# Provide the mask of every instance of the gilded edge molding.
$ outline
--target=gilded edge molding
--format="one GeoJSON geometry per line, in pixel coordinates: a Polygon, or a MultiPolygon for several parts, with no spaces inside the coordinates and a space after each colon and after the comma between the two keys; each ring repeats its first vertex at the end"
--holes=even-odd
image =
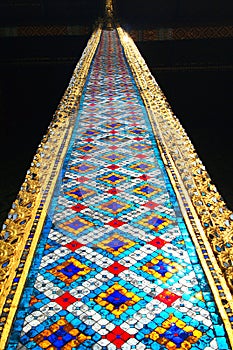
{"type": "Polygon", "coordinates": [[[213,293],[214,297],[227,331],[232,348],[233,348],[233,250],[233,214],[226,206],[224,202],[210,178],[204,166],[196,153],[193,145],[184,130],[179,121],[173,113],[162,91],[156,82],[145,62],[133,41],[127,33],[119,26],[117,29],[124,52],[146,107],[166,169],[175,191],[187,226],[194,242],[199,257],[213,293]]]}
{"type": "Polygon", "coordinates": [[[0,349],[4,349],[14,316],[35,251],[46,216],[49,205],[70,139],[80,100],[92,60],[98,46],[102,30],[99,26],[93,33],[89,40],[80,60],[75,68],[69,84],[60,102],[46,133],[41,142],[34,157],[23,184],[3,226],[3,230],[0,234],[0,349]]]}

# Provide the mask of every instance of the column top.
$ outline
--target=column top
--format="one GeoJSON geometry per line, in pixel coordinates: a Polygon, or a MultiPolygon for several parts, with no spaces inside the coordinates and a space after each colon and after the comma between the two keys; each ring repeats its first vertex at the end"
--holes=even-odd
{"type": "Polygon", "coordinates": [[[113,22],[114,18],[114,13],[113,0],[106,0],[105,7],[105,17],[106,29],[108,30],[112,30],[114,26],[113,22]]]}

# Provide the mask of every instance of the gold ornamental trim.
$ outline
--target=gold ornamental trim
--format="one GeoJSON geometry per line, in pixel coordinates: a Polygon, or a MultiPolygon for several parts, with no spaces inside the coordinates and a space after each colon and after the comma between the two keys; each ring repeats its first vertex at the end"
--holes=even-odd
{"type": "MultiPolygon", "coordinates": [[[[218,26],[214,26],[208,26],[164,27],[145,29],[133,29],[129,31],[130,36],[132,37],[134,41],[143,41],[141,42],[152,41],[177,40],[215,39],[216,38],[233,38],[233,25],[224,25],[218,26]]],[[[60,36],[76,36],[87,35],[92,31],[91,26],[71,25],[53,25],[30,25],[24,26],[20,25],[18,26],[0,27],[0,37],[32,37],[37,36],[41,37],[60,36]]],[[[105,16],[107,16],[107,11],[114,18],[114,7],[111,1],[107,0],[109,4],[105,6],[105,16]],[[106,6],[108,6],[108,11],[106,7],[106,6]]]]}
{"type": "Polygon", "coordinates": [[[212,182],[204,166],[198,156],[191,142],[177,118],[174,114],[162,91],[155,80],[131,37],[119,26],[117,29],[125,55],[146,108],[161,155],[169,177],[175,191],[182,213],[191,236],[217,305],[221,316],[228,334],[230,343],[233,349],[233,323],[230,319],[233,315],[233,226],[233,213],[227,208],[225,203],[212,182]]]}
{"type": "Polygon", "coordinates": [[[107,30],[113,30],[114,28],[114,13],[113,0],[106,0],[105,3],[105,26],[107,30]]]}
{"type": "Polygon", "coordinates": [[[33,257],[48,210],[53,192],[59,175],[72,133],[82,93],[89,71],[90,66],[100,40],[102,30],[100,25],[93,33],[77,65],[74,70],[71,80],[60,102],[46,133],[41,142],[34,157],[23,184],[3,226],[3,230],[0,234],[0,349],[4,349],[6,344],[13,320],[33,257]]]}

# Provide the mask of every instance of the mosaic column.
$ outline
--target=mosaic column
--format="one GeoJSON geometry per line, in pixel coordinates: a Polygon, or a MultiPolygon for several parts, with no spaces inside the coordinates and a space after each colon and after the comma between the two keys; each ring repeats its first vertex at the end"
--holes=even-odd
{"type": "Polygon", "coordinates": [[[232,213],[228,211],[209,179],[190,142],[129,36],[120,27],[115,30],[96,29],[77,67],[46,135],[42,141],[17,200],[14,204],[2,232],[1,264],[2,311],[0,328],[2,332],[0,349],[50,349],[104,349],[166,349],[173,350],[190,349],[194,350],[231,349],[233,340],[232,325],[233,320],[232,307],[231,247],[232,213]]]}

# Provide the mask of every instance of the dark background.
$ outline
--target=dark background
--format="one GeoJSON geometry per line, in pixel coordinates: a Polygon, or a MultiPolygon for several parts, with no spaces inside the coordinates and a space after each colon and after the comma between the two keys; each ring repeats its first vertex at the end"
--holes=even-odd
{"type": "MultiPolygon", "coordinates": [[[[77,36],[0,37],[0,188],[0,224],[4,220],[11,205],[16,196],[33,156],[69,81],[76,63],[80,56],[92,31],[96,19],[103,14],[104,2],[95,0],[58,0],[12,1],[0,1],[0,28],[39,25],[83,25],[89,28],[88,34],[77,36]]],[[[136,43],[171,105],[173,110],[182,123],[215,184],[225,200],[229,208],[233,209],[233,174],[232,91],[233,73],[232,38],[213,38],[207,39],[149,41],[136,43]]],[[[233,10],[233,2],[226,0],[221,1],[199,0],[193,2],[181,0],[147,0],[143,1],[131,0],[117,0],[116,4],[117,14],[122,25],[129,31],[135,29],[168,28],[200,26],[232,26],[233,10]]]]}

